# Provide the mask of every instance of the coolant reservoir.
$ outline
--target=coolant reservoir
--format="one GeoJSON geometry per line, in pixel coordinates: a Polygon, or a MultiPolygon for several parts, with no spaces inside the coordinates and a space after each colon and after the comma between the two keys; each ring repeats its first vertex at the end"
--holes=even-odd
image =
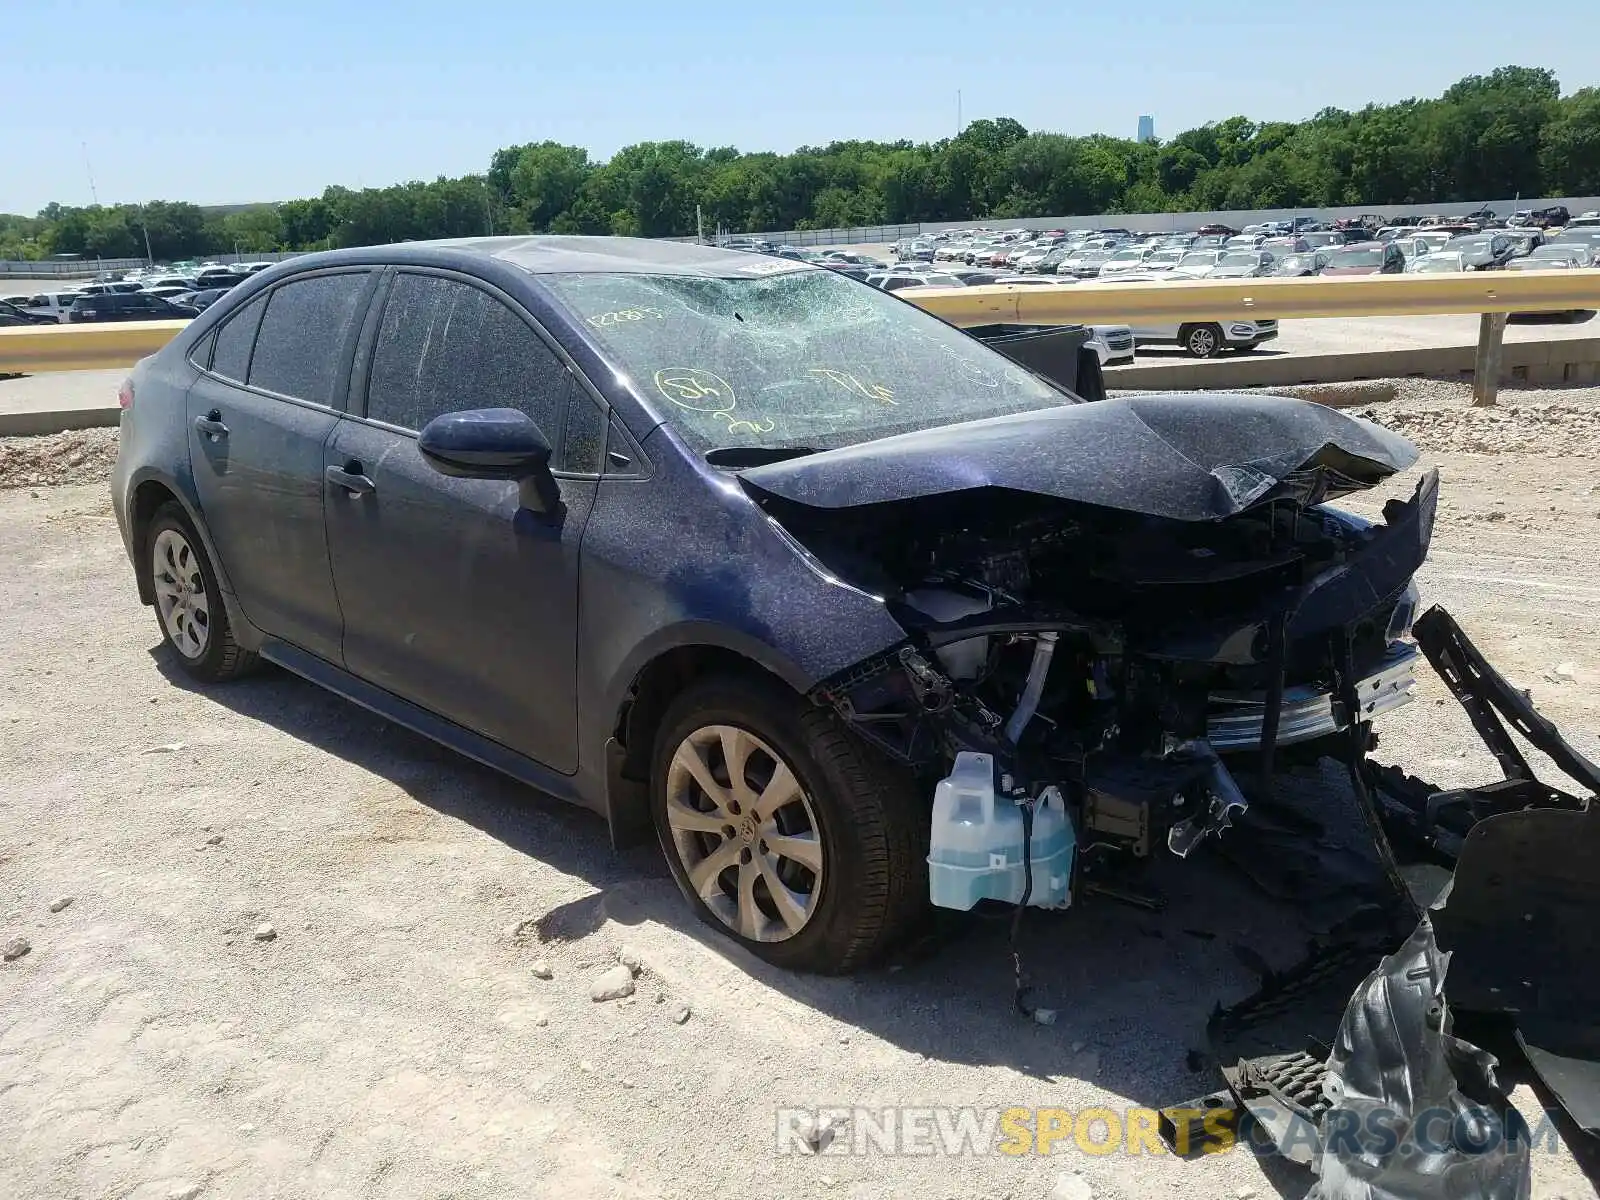
{"type": "MultiPolygon", "coordinates": [[[[909,606],[941,622],[947,622],[990,610],[992,605],[988,599],[972,596],[959,591],[941,588],[923,588],[906,593],[904,599],[909,606]]],[[[943,647],[935,652],[943,667],[954,679],[972,679],[982,671],[988,656],[989,638],[976,637],[943,647]]]]}

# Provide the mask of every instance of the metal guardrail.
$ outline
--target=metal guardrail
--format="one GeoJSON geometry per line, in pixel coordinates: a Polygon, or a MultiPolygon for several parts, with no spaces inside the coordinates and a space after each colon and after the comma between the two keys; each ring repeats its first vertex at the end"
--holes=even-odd
{"type": "Polygon", "coordinates": [[[970,327],[1002,322],[1037,324],[1086,323],[1196,322],[1232,320],[1561,311],[1600,307],[1600,271],[1557,270],[1378,276],[1278,278],[1062,285],[995,285],[904,291],[902,297],[954,324],[970,327]]]}
{"type": "Polygon", "coordinates": [[[59,324],[0,328],[0,375],[108,369],[129,366],[164,346],[189,322],[182,320],[103,324],[59,324]]]}
{"type": "MultiPolygon", "coordinates": [[[[1600,271],[1569,270],[1384,276],[1083,284],[1066,286],[996,285],[904,292],[902,297],[960,327],[1000,323],[1049,324],[1126,322],[1131,324],[1267,319],[1440,314],[1483,314],[1479,376],[1491,403],[1504,313],[1600,309],[1600,271]]],[[[186,323],[182,321],[0,328],[0,374],[100,369],[127,366],[165,345],[186,323]]]]}
{"type": "Polygon", "coordinates": [[[1318,277],[1089,284],[1068,286],[996,285],[902,292],[903,298],[961,327],[1001,323],[1038,324],[1127,322],[1133,324],[1267,319],[1449,314],[1480,314],[1480,331],[1474,370],[1474,404],[1491,405],[1497,397],[1506,319],[1511,312],[1554,312],[1600,308],[1600,272],[1575,270],[1340,277],[1318,277]]]}

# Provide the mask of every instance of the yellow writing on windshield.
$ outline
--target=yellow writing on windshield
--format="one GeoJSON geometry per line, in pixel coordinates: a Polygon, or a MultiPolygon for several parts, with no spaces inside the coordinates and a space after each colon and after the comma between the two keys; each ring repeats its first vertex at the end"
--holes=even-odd
{"type": "Polygon", "coordinates": [[[632,322],[651,319],[663,320],[664,316],[659,309],[647,305],[596,314],[585,318],[586,322],[597,328],[602,328],[619,325],[625,322],[632,322]]]}
{"type": "Polygon", "coordinates": [[[897,404],[892,390],[884,386],[865,382],[853,373],[829,368],[812,368],[809,373],[820,375],[831,380],[846,389],[869,399],[893,406],[897,404]]]}
{"type": "Polygon", "coordinates": [[[771,433],[775,428],[775,422],[735,418],[732,413],[738,402],[732,385],[715,373],[703,369],[674,367],[655,371],[654,381],[658,391],[674,404],[689,411],[707,413],[728,422],[728,434],[747,433],[771,433]]]}
{"type": "Polygon", "coordinates": [[[728,414],[738,402],[732,385],[715,373],[703,369],[674,367],[658,370],[654,376],[656,387],[669,401],[681,407],[694,411],[728,414]]]}

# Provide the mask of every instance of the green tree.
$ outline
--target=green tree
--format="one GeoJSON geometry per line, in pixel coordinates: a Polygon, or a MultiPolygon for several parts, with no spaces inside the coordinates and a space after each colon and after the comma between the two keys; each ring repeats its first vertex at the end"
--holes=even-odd
{"type": "Polygon", "coordinates": [[[221,234],[225,249],[233,249],[236,245],[241,251],[256,252],[272,252],[284,248],[284,226],[278,210],[272,206],[258,206],[227,214],[223,219],[221,234]]]}
{"type": "Polygon", "coordinates": [[[509,195],[505,197],[506,204],[520,209],[531,229],[546,229],[576,202],[593,168],[586,151],[581,148],[546,141],[521,147],[506,176],[509,182],[509,195]]]}
{"type": "Polygon", "coordinates": [[[1540,151],[1541,167],[1549,190],[1554,194],[1574,196],[1600,194],[1600,88],[1586,88],[1561,101],[1556,114],[1543,130],[1540,151]]]}

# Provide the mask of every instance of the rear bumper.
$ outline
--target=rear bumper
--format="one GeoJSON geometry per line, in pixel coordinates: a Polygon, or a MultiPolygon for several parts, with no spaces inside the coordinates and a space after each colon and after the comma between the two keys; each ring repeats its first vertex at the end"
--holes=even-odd
{"type": "MultiPolygon", "coordinates": [[[[1328,693],[1302,686],[1285,688],[1276,741],[1280,745],[1312,740],[1348,729],[1352,719],[1345,706],[1328,693]]],[[[1392,642],[1378,670],[1357,684],[1360,710],[1357,720],[1363,722],[1410,702],[1420,651],[1409,642],[1392,642]]],[[[1260,693],[1213,693],[1208,721],[1208,740],[1218,752],[1255,750],[1260,746],[1265,714],[1265,696],[1260,693]]]]}

